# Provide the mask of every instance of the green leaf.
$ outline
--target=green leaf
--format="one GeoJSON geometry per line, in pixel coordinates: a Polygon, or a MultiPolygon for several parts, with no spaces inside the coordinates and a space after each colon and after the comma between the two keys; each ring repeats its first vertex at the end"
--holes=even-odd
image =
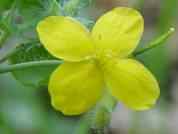
{"type": "Polygon", "coordinates": [[[57,0],[17,0],[15,4],[14,5],[13,13],[11,14],[12,20],[11,18],[11,22],[14,28],[14,30],[18,30],[17,29],[21,31],[26,30],[30,30],[31,28],[34,32],[37,23],[42,19],[47,16],[52,15],[60,14],[60,5],[55,1],[57,0]]]}
{"type": "MultiPolygon", "coordinates": [[[[26,69],[15,71],[11,73],[15,76],[15,78],[18,80],[23,84],[25,85],[37,87],[42,86],[47,86],[48,84],[48,79],[53,70],[56,68],[56,65],[48,65],[50,66],[40,67],[34,67],[26,69]]],[[[37,42],[27,43],[19,46],[18,51],[10,57],[10,61],[13,65],[14,64],[31,61],[37,61],[41,60],[54,59],[51,55],[49,55],[47,51],[37,42]]]]}
{"type": "MultiPolygon", "coordinates": [[[[36,24],[42,19],[46,16],[50,15],[54,15],[58,13],[59,11],[59,4],[55,1],[57,0],[15,0],[12,7],[4,18],[4,19],[8,23],[6,23],[12,34],[10,35],[14,35],[17,38],[23,39],[26,43],[27,40],[35,39],[37,38],[36,33],[36,24]]],[[[24,84],[27,85],[38,87],[38,86],[47,85],[48,78],[51,73],[55,68],[55,66],[51,66],[47,67],[46,66],[44,67],[35,67],[18,71],[14,71],[13,73],[16,78],[24,84]]],[[[28,43],[21,46],[21,42],[18,49],[18,53],[14,54],[11,56],[10,61],[14,64],[24,62],[32,61],[36,61],[46,59],[44,60],[51,58],[47,52],[46,52],[42,46],[38,45],[38,43],[28,43]]],[[[16,45],[14,40],[12,47],[16,45]]]]}
{"type": "Polygon", "coordinates": [[[0,0],[0,16],[1,14],[1,13],[5,11],[6,10],[7,10],[11,7],[11,3],[12,4],[14,0],[0,0]]]}
{"type": "Polygon", "coordinates": [[[64,2],[64,14],[66,15],[73,16],[77,16],[80,11],[91,4],[92,2],[92,0],[70,0],[66,2],[64,0],[63,4],[64,2]]]}
{"type": "Polygon", "coordinates": [[[52,15],[59,15],[60,13],[60,6],[58,2],[55,1],[57,0],[14,0],[14,1],[9,10],[8,10],[1,15],[0,16],[0,25],[2,24],[6,26],[8,29],[9,34],[6,37],[7,33],[6,35],[7,32],[3,30],[1,25],[0,28],[0,44],[3,45],[8,43],[4,43],[9,37],[10,36],[17,36],[17,38],[20,38],[24,40],[35,39],[37,38],[36,30],[36,26],[38,22],[44,18],[44,17],[52,15]]]}
{"type": "Polygon", "coordinates": [[[7,38],[10,33],[9,29],[8,28],[4,23],[4,22],[0,20],[0,47],[1,47],[7,38]]]}

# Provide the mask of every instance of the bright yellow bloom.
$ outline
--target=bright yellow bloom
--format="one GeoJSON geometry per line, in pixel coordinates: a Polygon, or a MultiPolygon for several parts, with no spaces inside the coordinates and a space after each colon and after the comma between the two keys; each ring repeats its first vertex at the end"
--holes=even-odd
{"type": "Polygon", "coordinates": [[[142,64],[135,60],[127,57],[135,50],[142,35],[144,26],[144,21],[139,12],[133,9],[124,7],[118,7],[100,17],[90,33],[84,26],[77,21],[69,17],[59,16],[50,16],[43,20],[38,24],[37,29],[40,39],[45,48],[54,56],[64,60],[64,63],[57,68],[52,74],[49,81],[49,91],[54,108],[62,112],[66,115],[77,115],[87,111],[96,104],[102,95],[105,85],[113,96],[128,107],[134,110],[144,110],[148,109],[153,105],[154,105],[160,93],[158,84],[156,80],[149,70],[146,69],[142,64]]]}

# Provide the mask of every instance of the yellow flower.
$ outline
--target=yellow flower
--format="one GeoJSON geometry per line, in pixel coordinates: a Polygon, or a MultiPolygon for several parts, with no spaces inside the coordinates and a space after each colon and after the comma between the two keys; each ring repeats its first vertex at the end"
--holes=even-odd
{"type": "Polygon", "coordinates": [[[142,64],[135,60],[128,57],[136,47],[142,35],[144,26],[144,21],[139,12],[133,9],[124,7],[120,7],[108,12],[99,18],[92,30],[91,33],[81,24],[77,21],[69,17],[59,16],[50,16],[43,20],[38,24],[37,29],[40,39],[45,48],[54,56],[64,60],[64,63],[57,68],[52,74],[49,81],[49,87],[48,87],[52,102],[53,107],[67,115],[77,115],[87,111],[95,105],[102,95],[106,86],[107,88],[113,96],[128,107],[134,110],[144,110],[148,109],[153,105],[154,105],[160,93],[158,84],[156,80],[149,70],[146,69],[142,64]]]}

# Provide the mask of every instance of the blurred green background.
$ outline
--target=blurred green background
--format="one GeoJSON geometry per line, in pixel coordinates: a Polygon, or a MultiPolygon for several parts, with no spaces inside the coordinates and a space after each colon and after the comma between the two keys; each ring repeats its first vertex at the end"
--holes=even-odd
{"type": "MultiPolygon", "coordinates": [[[[177,134],[178,132],[178,72],[178,33],[176,29],[175,34],[164,44],[137,57],[140,60],[152,71],[160,82],[161,90],[161,97],[158,104],[151,110],[144,112],[135,112],[131,111],[120,104],[117,107],[113,112],[112,119],[109,130],[111,134],[177,134]]],[[[68,118],[67,123],[65,118],[58,112],[54,111],[50,104],[50,101],[47,90],[43,85],[38,88],[30,85],[25,86],[14,78],[11,73],[0,74],[0,134],[70,134],[75,128],[77,117],[73,118],[68,118]]],[[[90,27],[89,21],[85,21],[86,18],[94,22],[100,15],[116,6],[127,6],[137,8],[143,15],[145,19],[145,32],[139,47],[144,47],[144,44],[148,44],[149,41],[155,37],[166,31],[171,27],[175,27],[177,30],[178,24],[178,0],[104,0],[93,0],[89,7],[80,10],[78,17],[83,23],[87,22],[88,27],[90,27]]],[[[16,0],[23,3],[20,8],[23,8],[23,12],[16,12],[20,14],[18,15],[29,14],[29,16],[23,16],[22,20],[25,21],[23,25],[21,22],[21,18],[15,18],[18,23],[16,27],[22,31],[26,31],[28,23],[28,28],[33,26],[32,24],[39,21],[39,15],[42,19],[44,17],[40,12],[46,12],[50,7],[48,0],[41,0],[45,5],[40,5],[40,9],[36,7],[39,6],[38,0],[34,1],[26,0],[16,0]]],[[[11,8],[13,8],[13,0],[0,0],[0,14],[2,19],[4,14],[11,8]]],[[[5,50],[9,50],[9,47],[6,48],[0,48],[0,56],[3,56],[5,50]]],[[[23,34],[23,39],[32,35],[27,33],[23,34]]],[[[76,14],[68,10],[70,15],[76,14]]],[[[13,44],[17,44],[18,40],[13,42],[13,44]]],[[[48,16],[53,11],[50,10],[48,16]]],[[[21,78],[26,81],[25,77],[21,78]]],[[[65,5],[65,1],[61,3],[65,5]]],[[[2,34],[0,30],[0,35],[2,34]]]]}

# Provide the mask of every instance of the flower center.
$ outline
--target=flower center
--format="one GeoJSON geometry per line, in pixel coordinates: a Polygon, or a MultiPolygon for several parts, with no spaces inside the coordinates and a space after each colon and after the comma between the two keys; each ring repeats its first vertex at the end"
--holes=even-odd
{"type": "Polygon", "coordinates": [[[111,54],[105,53],[97,53],[95,59],[97,65],[102,69],[108,60],[109,61],[113,56],[111,54]]]}

